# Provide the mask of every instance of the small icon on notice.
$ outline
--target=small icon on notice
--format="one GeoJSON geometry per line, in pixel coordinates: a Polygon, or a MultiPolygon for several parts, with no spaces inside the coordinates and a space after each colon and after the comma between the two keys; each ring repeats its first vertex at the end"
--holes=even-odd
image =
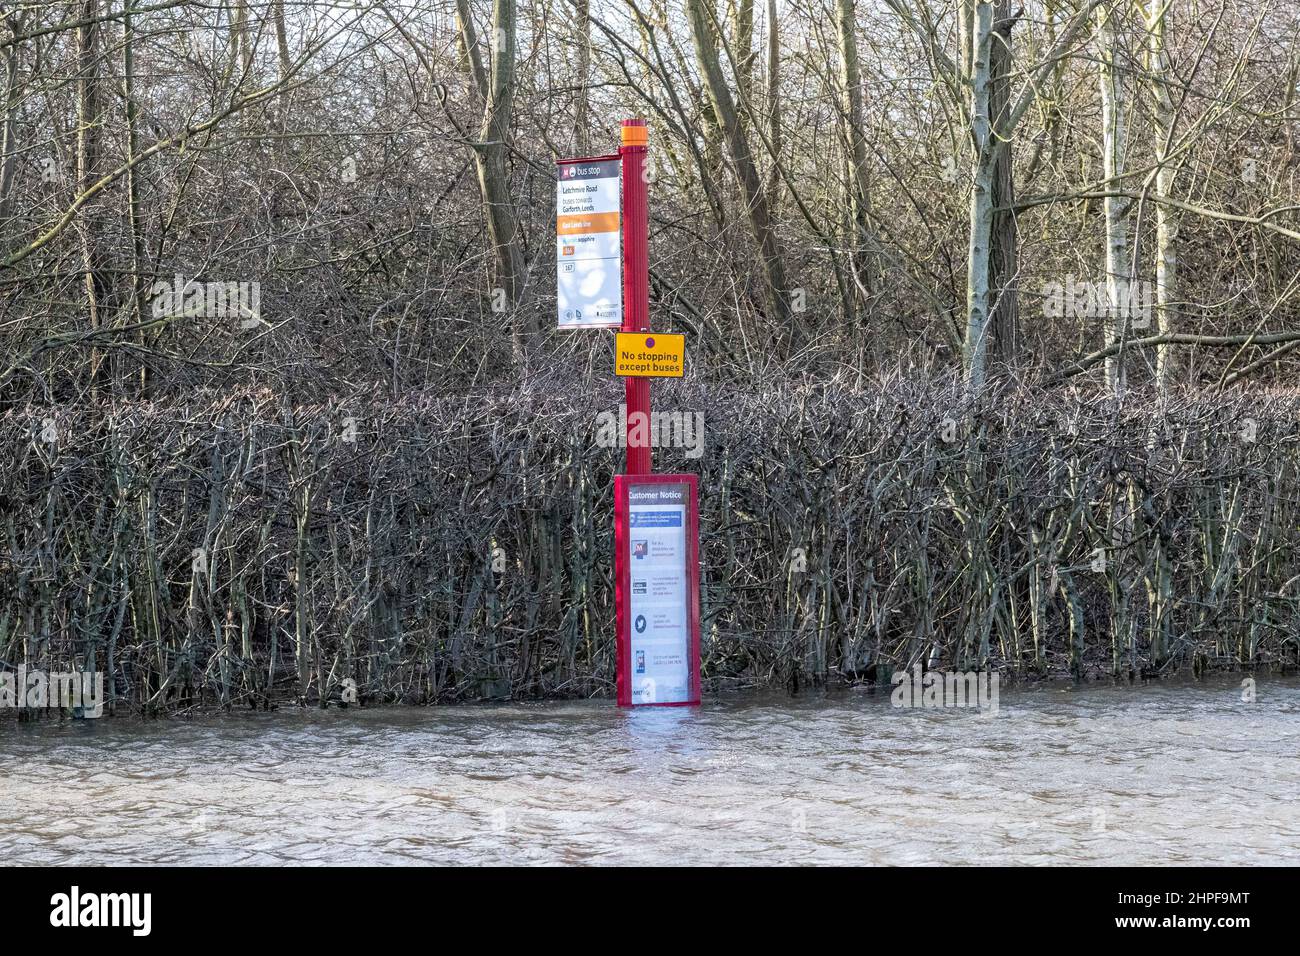
{"type": "Polygon", "coordinates": [[[648,555],[648,540],[635,540],[633,543],[633,557],[636,559],[645,559],[648,555]]]}
{"type": "Polygon", "coordinates": [[[564,263],[561,263],[561,272],[564,274],[570,274],[576,271],[575,263],[571,262],[564,263]]]}
{"type": "Polygon", "coordinates": [[[634,580],[632,583],[632,593],[635,595],[644,595],[648,593],[648,584],[646,580],[634,580]]]}
{"type": "Polygon", "coordinates": [[[636,667],[635,672],[638,674],[645,674],[645,652],[639,649],[636,653],[636,667]]]}
{"type": "Polygon", "coordinates": [[[562,246],[562,255],[566,256],[570,256],[574,255],[575,251],[575,246],[570,245],[562,246]]]}
{"type": "Polygon", "coordinates": [[[646,619],[644,615],[637,615],[634,624],[635,631],[639,634],[645,631],[647,624],[646,619]]]}

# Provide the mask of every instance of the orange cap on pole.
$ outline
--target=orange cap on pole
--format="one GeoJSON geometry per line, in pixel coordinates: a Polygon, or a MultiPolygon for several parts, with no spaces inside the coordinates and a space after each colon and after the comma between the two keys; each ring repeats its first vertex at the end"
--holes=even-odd
{"type": "Polygon", "coordinates": [[[621,145],[626,146],[646,146],[648,142],[648,131],[644,119],[631,119],[623,121],[621,129],[621,145]]]}

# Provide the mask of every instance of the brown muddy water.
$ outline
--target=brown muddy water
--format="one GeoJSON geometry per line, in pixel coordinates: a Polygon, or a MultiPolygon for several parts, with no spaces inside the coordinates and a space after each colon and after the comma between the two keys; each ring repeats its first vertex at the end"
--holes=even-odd
{"type": "Polygon", "coordinates": [[[703,708],[620,711],[607,701],[213,716],[188,721],[117,719],[22,724],[0,715],[0,860],[7,864],[557,863],[738,864],[1025,864],[1300,863],[1300,679],[1258,677],[1254,703],[1243,702],[1240,677],[1200,683],[1002,689],[998,713],[893,708],[888,693],[840,692],[819,696],[755,695],[707,700],[703,708]]]}

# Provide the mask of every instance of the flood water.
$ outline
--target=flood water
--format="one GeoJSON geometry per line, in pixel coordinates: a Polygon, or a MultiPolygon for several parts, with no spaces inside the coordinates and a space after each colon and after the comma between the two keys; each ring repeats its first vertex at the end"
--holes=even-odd
{"type": "Polygon", "coordinates": [[[819,696],[745,695],[708,700],[702,708],[620,711],[609,702],[272,713],[143,722],[127,718],[23,724],[0,718],[0,859],[8,864],[557,863],[733,864],[1300,863],[1300,680],[1259,677],[1255,703],[1243,702],[1240,678],[1135,687],[1053,685],[1002,691],[996,717],[963,710],[893,709],[886,694],[844,691],[819,696]]]}

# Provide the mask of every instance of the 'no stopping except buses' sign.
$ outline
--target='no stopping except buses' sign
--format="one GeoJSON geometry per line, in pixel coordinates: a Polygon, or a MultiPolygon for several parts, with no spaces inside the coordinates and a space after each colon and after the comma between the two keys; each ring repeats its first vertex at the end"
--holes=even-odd
{"type": "Polygon", "coordinates": [[[683,334],[657,333],[638,333],[618,332],[615,338],[615,371],[617,375],[628,377],[682,377],[684,372],[685,343],[683,334]]]}

